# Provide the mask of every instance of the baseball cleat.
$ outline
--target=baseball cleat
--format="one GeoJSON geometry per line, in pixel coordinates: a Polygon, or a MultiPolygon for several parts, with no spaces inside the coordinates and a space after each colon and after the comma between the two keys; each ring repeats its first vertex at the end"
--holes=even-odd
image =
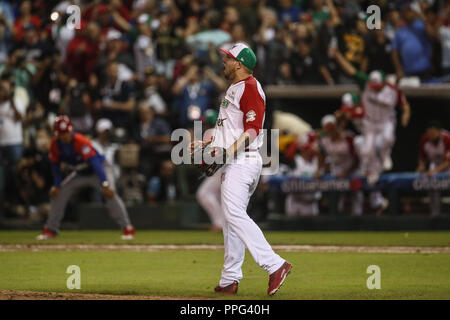
{"type": "Polygon", "coordinates": [[[272,295],[276,293],[284,282],[285,278],[289,274],[292,267],[292,264],[285,262],[280,268],[269,276],[269,282],[268,295],[272,295]]]}
{"type": "Polygon", "coordinates": [[[229,294],[229,295],[236,294],[238,290],[238,281],[234,280],[233,283],[225,287],[216,286],[214,290],[216,293],[229,294]]]}
{"type": "Polygon", "coordinates": [[[36,240],[45,240],[53,238],[55,238],[57,235],[58,234],[47,227],[45,227],[41,234],[36,237],[36,240]]]}
{"type": "Polygon", "coordinates": [[[135,231],[134,227],[130,226],[127,226],[123,231],[122,236],[121,234],[121,239],[124,240],[131,240],[135,239],[135,231]]]}

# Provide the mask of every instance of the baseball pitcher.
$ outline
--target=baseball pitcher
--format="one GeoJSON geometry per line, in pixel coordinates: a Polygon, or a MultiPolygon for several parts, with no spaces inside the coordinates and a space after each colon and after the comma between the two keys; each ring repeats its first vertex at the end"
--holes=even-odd
{"type": "Polygon", "coordinates": [[[231,83],[221,104],[218,118],[215,128],[214,137],[210,145],[212,154],[217,161],[211,164],[203,163],[203,169],[206,175],[212,175],[225,163],[221,179],[221,204],[225,220],[223,228],[225,253],[224,258],[224,264],[219,284],[215,289],[216,293],[233,294],[237,293],[239,282],[242,278],[242,267],[246,246],[258,265],[269,273],[269,287],[267,293],[272,296],[282,285],[292,266],[273,251],[257,224],[248,216],[246,211],[249,200],[258,183],[262,167],[262,158],[257,150],[262,146],[263,138],[262,130],[265,113],[265,95],[260,84],[252,75],[256,62],[256,56],[248,46],[242,43],[236,43],[228,50],[221,49],[223,56],[224,74],[231,83]]]}

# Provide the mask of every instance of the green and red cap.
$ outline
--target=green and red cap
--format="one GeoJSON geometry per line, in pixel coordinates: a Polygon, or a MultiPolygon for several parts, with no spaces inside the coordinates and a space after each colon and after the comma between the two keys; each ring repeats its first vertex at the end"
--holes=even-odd
{"type": "Polygon", "coordinates": [[[218,49],[221,51],[236,60],[240,62],[247,68],[253,71],[255,67],[257,62],[257,59],[255,54],[250,47],[243,43],[236,43],[227,50],[220,48],[218,49]]]}

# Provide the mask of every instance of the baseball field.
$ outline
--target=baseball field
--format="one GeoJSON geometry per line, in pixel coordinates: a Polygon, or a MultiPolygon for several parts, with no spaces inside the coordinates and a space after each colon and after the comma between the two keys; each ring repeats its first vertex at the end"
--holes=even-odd
{"type": "Polygon", "coordinates": [[[0,299],[252,299],[282,299],[286,300],[311,299],[450,299],[450,232],[264,232],[276,252],[295,265],[279,293],[272,297],[266,295],[268,275],[257,266],[248,251],[243,268],[244,277],[240,283],[238,294],[232,297],[217,295],[213,291],[219,280],[223,259],[223,234],[204,231],[138,231],[134,241],[122,241],[118,231],[63,231],[58,238],[41,242],[33,239],[39,233],[35,231],[0,231],[0,299]],[[68,266],[78,265],[80,289],[68,289],[67,280],[72,274],[66,273],[68,266]],[[377,277],[380,289],[368,289],[368,278],[376,275],[366,272],[369,266],[379,266],[377,277]]]}

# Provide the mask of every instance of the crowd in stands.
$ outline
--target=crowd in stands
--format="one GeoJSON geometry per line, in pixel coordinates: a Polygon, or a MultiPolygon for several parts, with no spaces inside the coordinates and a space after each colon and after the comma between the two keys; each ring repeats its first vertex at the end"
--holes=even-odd
{"type": "Polygon", "coordinates": [[[450,0],[411,2],[407,1],[307,0],[160,0],[116,0],[16,1],[0,0],[0,158],[3,171],[3,203],[7,211],[15,215],[35,216],[40,219],[48,207],[48,191],[52,183],[48,160],[52,121],[58,114],[67,114],[71,119],[75,130],[97,140],[116,166],[118,189],[127,204],[147,202],[158,203],[178,198],[180,186],[176,183],[175,166],[169,161],[171,147],[170,134],[174,128],[192,128],[194,120],[202,120],[208,109],[217,109],[227,85],[222,74],[222,61],[217,49],[239,41],[247,43],[255,50],[258,61],[254,76],[264,85],[313,85],[327,85],[355,83],[336,63],[331,50],[338,50],[357,69],[367,73],[378,68],[399,78],[418,77],[423,83],[450,82],[450,0]],[[365,24],[369,17],[365,10],[371,3],[381,7],[381,29],[369,30],[365,24]],[[70,28],[71,14],[67,13],[69,5],[78,5],[81,14],[79,28],[70,28]]]}

